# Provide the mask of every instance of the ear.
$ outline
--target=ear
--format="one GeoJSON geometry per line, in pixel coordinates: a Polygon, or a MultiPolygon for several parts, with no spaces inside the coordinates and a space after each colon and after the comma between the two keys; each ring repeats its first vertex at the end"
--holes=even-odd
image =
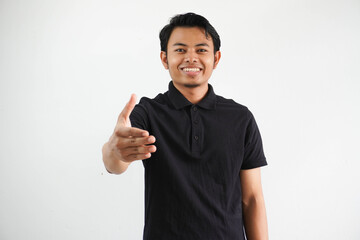
{"type": "Polygon", "coordinates": [[[165,69],[169,69],[168,66],[167,55],[165,51],[161,51],[160,55],[161,61],[165,69]]]}
{"type": "Polygon", "coordinates": [[[218,51],[215,53],[214,60],[214,65],[213,69],[214,69],[217,67],[217,63],[218,64],[221,57],[221,53],[222,52],[218,51]]]}

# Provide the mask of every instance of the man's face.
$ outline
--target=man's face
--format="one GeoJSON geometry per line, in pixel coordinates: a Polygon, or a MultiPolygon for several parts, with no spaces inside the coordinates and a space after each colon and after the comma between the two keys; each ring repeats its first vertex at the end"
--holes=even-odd
{"type": "Polygon", "coordinates": [[[197,27],[176,27],[171,34],[167,47],[167,53],[161,51],[161,57],[164,67],[169,70],[169,72],[175,86],[180,87],[193,88],[201,86],[207,86],[208,81],[220,58],[220,51],[217,51],[214,55],[214,44],[209,34],[207,39],[204,30],[197,27]]]}

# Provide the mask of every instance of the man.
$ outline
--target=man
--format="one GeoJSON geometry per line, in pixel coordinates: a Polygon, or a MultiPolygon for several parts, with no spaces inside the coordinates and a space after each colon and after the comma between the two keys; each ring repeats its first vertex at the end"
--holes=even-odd
{"type": "Polygon", "coordinates": [[[260,177],[260,167],[267,164],[263,151],[261,138],[254,117],[246,107],[216,95],[208,81],[220,58],[220,39],[216,31],[204,17],[191,13],[175,16],[160,32],[162,64],[168,69],[172,80],[169,84],[169,90],[153,99],[142,98],[139,104],[135,106],[136,99],[134,94],[119,116],[114,132],[103,148],[103,161],[109,173],[120,174],[124,172],[132,161],[142,160],[145,168],[145,216],[144,239],[161,240],[183,239],[212,240],[238,240],[245,239],[245,234],[248,240],[268,239],[266,215],[260,177]]]}

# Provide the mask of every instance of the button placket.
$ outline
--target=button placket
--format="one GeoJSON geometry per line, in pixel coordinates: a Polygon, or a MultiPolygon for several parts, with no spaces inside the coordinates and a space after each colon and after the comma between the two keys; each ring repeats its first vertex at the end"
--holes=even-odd
{"type": "Polygon", "coordinates": [[[197,106],[195,104],[191,109],[192,127],[192,151],[194,155],[200,155],[200,134],[199,117],[199,110],[197,106]]]}

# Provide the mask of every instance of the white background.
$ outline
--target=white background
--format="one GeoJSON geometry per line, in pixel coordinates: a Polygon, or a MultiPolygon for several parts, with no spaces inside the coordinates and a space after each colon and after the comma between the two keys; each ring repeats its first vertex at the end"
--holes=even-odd
{"type": "Polygon", "coordinates": [[[261,170],[268,217],[270,238],[274,240],[313,239],[360,239],[359,143],[360,129],[360,2],[356,0],[265,0],[224,2],[218,1],[116,1],[104,0],[20,1],[0,0],[0,240],[25,239],[47,240],[52,239],[141,239],[144,219],[144,204],[143,167],[141,162],[133,163],[125,174],[119,176],[107,174],[102,162],[101,148],[112,132],[118,115],[133,92],[140,96],[155,97],[158,93],[166,91],[170,77],[160,62],[158,33],[173,15],[190,11],[204,15],[219,32],[222,42],[222,58],[210,81],[217,94],[225,96],[245,105],[254,113],[262,135],[269,166],[261,170]]]}

